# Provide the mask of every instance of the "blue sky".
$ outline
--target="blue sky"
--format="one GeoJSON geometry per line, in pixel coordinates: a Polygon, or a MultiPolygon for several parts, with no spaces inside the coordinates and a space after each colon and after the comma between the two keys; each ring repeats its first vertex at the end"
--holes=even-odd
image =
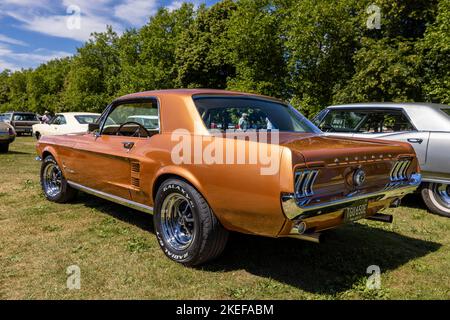
{"type": "Polygon", "coordinates": [[[189,0],[185,1],[179,0],[0,0],[0,72],[5,69],[18,70],[22,68],[33,68],[51,59],[72,55],[76,52],[76,48],[82,46],[92,32],[100,32],[105,30],[107,25],[112,25],[114,30],[119,33],[131,27],[139,27],[145,24],[149,16],[153,15],[159,7],[166,7],[170,10],[180,7],[183,2],[191,2],[197,5],[201,3],[211,4],[218,1],[210,0],[189,0]]]}

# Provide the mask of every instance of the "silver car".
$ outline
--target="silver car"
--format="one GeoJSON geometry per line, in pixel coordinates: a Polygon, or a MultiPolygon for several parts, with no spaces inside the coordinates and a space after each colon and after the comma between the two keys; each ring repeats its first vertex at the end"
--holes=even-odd
{"type": "Polygon", "coordinates": [[[450,106],[437,104],[413,103],[363,103],[355,104],[330,106],[318,114],[313,121],[321,130],[331,135],[349,136],[357,138],[373,138],[402,141],[410,143],[414,148],[420,162],[424,182],[421,189],[421,194],[426,204],[431,211],[438,214],[450,217],[450,106]]]}

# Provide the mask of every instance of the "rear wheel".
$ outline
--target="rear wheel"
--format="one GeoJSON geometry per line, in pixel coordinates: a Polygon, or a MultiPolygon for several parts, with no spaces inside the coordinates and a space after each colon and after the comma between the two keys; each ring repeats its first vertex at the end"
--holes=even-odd
{"type": "Polygon", "coordinates": [[[0,153],[7,153],[9,149],[9,143],[5,143],[7,144],[0,144],[0,153]]]}
{"type": "Polygon", "coordinates": [[[434,183],[427,183],[422,186],[421,193],[422,197],[429,210],[435,213],[443,216],[450,217],[450,184],[434,183]]]}
{"type": "Polygon", "coordinates": [[[188,266],[194,266],[213,259],[221,254],[225,247],[228,237],[228,231],[224,229],[203,197],[198,191],[189,184],[184,181],[177,179],[169,179],[162,184],[157,193],[155,201],[155,206],[154,225],[159,244],[164,252],[170,259],[188,266]]]}
{"type": "Polygon", "coordinates": [[[41,186],[47,199],[54,202],[63,203],[68,202],[76,197],[77,191],[68,185],[67,181],[63,175],[61,170],[53,156],[47,156],[42,162],[40,178],[41,182],[41,186]]]}

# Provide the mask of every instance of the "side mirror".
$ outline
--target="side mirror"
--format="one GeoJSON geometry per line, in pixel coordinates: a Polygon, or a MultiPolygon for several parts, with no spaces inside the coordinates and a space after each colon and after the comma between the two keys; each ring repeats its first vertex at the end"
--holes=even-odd
{"type": "Polygon", "coordinates": [[[100,125],[96,123],[89,123],[88,126],[88,132],[92,132],[97,131],[100,129],[100,125]]]}

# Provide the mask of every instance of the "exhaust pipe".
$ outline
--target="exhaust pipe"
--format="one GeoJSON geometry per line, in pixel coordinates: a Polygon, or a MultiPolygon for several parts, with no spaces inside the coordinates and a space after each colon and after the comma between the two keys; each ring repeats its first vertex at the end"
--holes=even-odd
{"type": "Polygon", "coordinates": [[[376,221],[384,222],[388,223],[392,223],[393,221],[393,217],[394,216],[385,214],[379,213],[377,213],[371,216],[366,218],[366,219],[376,221]]]}
{"type": "Polygon", "coordinates": [[[401,200],[402,199],[398,198],[392,201],[390,206],[396,208],[400,206],[401,204],[401,200]]]}
{"type": "Polygon", "coordinates": [[[316,243],[320,243],[320,238],[321,234],[320,233],[312,232],[305,232],[307,233],[299,234],[295,235],[294,237],[298,239],[304,240],[316,243]]]}

